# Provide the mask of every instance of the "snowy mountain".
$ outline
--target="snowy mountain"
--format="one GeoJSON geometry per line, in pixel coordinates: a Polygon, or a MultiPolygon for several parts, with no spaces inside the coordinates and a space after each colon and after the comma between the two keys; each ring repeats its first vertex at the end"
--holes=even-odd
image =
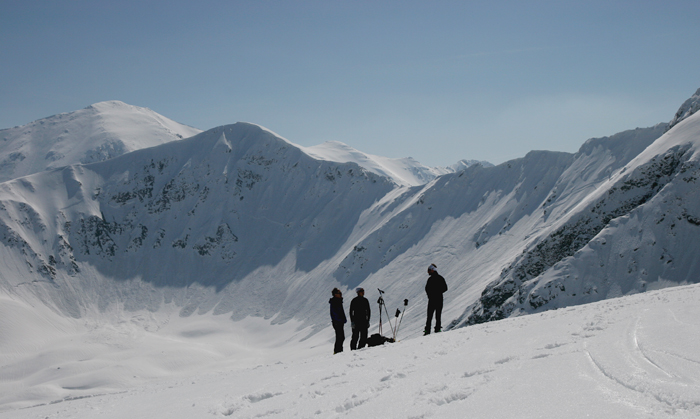
{"type": "Polygon", "coordinates": [[[697,282],[697,255],[687,250],[697,248],[700,219],[696,180],[700,174],[697,149],[700,137],[700,118],[693,116],[666,133],[623,167],[612,172],[610,176],[563,214],[554,207],[548,215],[549,202],[542,205],[543,214],[555,219],[521,254],[517,256],[485,290],[479,300],[464,313],[465,323],[472,324],[509,317],[515,314],[536,312],[642,292],[664,286],[697,282]]]}
{"type": "Polygon", "coordinates": [[[197,311],[233,312],[236,319],[255,314],[269,318],[277,314],[294,282],[302,277],[306,283],[316,276],[309,273],[340,250],[362,212],[396,186],[389,179],[378,177],[353,164],[339,164],[312,159],[290,143],[257,126],[241,123],[211,130],[188,139],[138,151],[96,164],[66,167],[0,184],[0,230],[4,233],[0,253],[15,275],[3,275],[4,282],[12,287],[47,297],[66,315],[81,317],[83,308],[95,303],[102,307],[120,301],[129,307],[158,309],[162,303],[177,299],[184,315],[197,311]],[[132,287],[150,289],[148,294],[136,293],[132,287]],[[92,290],[99,283],[98,293],[92,290]]]}
{"type": "MultiPolygon", "coordinates": [[[[9,340],[0,342],[1,367],[17,378],[0,385],[6,403],[22,406],[123,388],[139,383],[142,364],[130,364],[119,375],[121,381],[101,380],[101,369],[134,350],[121,342],[137,328],[149,331],[178,325],[174,345],[187,348],[171,362],[197,366],[218,358],[231,362],[240,349],[202,350],[202,337],[231,333],[239,346],[255,339],[249,348],[302,348],[312,352],[330,338],[327,300],[333,286],[348,290],[362,285],[373,303],[380,287],[390,311],[410,300],[402,318],[402,339],[419,336],[424,320],[426,267],[434,262],[449,285],[442,322],[453,328],[634,294],[669,286],[698,282],[696,256],[687,250],[700,247],[698,200],[700,113],[687,116],[669,130],[667,123],[587,141],[577,153],[537,151],[497,166],[475,164],[440,176],[405,159],[394,160],[365,155],[337,142],[303,149],[258,125],[240,123],[211,129],[189,138],[131,152],[108,160],[53,169],[0,183],[0,296],[8,310],[36,313],[21,328],[43,330],[45,324],[59,324],[56,334],[22,347],[9,340]],[[77,321],[90,329],[114,330],[99,336],[114,344],[67,356],[59,343],[70,340],[77,321]],[[99,356],[100,349],[111,353],[109,363],[99,356]],[[61,365],[53,361],[37,364],[37,359],[60,359],[61,365]],[[57,374],[58,366],[72,365],[57,374]]],[[[156,354],[148,352],[148,379],[172,373],[156,354]]],[[[8,320],[0,326],[14,331],[8,320]]],[[[379,314],[374,312],[372,330],[379,314]]]]}
{"type": "Polygon", "coordinates": [[[319,145],[302,148],[307,154],[318,159],[342,163],[354,162],[373,173],[390,178],[399,185],[406,186],[416,186],[428,183],[441,175],[458,172],[476,164],[480,164],[485,167],[492,167],[491,163],[485,161],[467,160],[461,160],[453,165],[446,167],[426,167],[411,157],[397,159],[367,154],[354,149],[343,143],[336,141],[330,141],[319,145]]]}
{"type": "Polygon", "coordinates": [[[109,159],[138,149],[150,147],[192,136],[202,131],[175,122],[149,109],[133,106],[117,101],[97,103],[78,111],[61,114],[39,120],[23,126],[0,130],[0,181],[9,180],[50,169],[80,163],[84,164],[109,159]]]}
{"type": "MultiPolygon", "coordinates": [[[[119,101],[108,101],[94,104],[84,109],[41,119],[26,125],[0,130],[0,138],[4,139],[0,145],[0,182],[9,180],[50,169],[76,164],[85,164],[110,159],[132,151],[190,137],[203,131],[173,121],[149,109],[126,104],[119,101]]],[[[296,146],[314,158],[340,163],[355,163],[373,173],[393,179],[397,184],[414,186],[424,184],[440,175],[457,172],[477,163],[487,167],[493,164],[471,160],[462,160],[448,167],[428,167],[411,158],[396,159],[366,154],[337,141],[331,141],[320,145],[309,147],[296,146]]]]}

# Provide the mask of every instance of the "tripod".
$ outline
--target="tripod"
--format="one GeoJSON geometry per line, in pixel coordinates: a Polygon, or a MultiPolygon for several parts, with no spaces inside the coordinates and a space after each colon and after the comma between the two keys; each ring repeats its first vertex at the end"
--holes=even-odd
{"type": "MultiPolygon", "coordinates": [[[[380,317],[379,324],[379,334],[382,335],[382,307],[383,307],[387,317],[387,320],[391,329],[393,338],[392,340],[396,341],[397,334],[406,309],[402,311],[397,308],[395,315],[395,327],[392,325],[390,317],[383,298],[384,290],[378,289],[380,295],[377,301],[379,305],[379,313],[380,317]],[[399,320],[399,316],[401,317],[399,320]]],[[[404,299],[404,306],[406,307],[408,304],[408,299],[404,299]]]]}
{"type": "Polygon", "coordinates": [[[377,301],[379,305],[379,313],[380,317],[379,324],[379,334],[381,335],[383,334],[382,329],[382,308],[383,306],[387,316],[387,320],[392,331],[392,334],[395,334],[394,329],[391,323],[391,322],[383,297],[384,291],[380,289],[378,289],[380,295],[377,301]]]}

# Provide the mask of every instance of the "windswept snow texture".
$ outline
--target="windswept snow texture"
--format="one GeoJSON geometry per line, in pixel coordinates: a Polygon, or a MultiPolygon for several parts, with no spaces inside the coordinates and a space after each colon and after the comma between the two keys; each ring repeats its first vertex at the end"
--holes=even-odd
{"type": "Polygon", "coordinates": [[[412,158],[388,158],[380,156],[366,154],[354,149],[343,143],[336,141],[330,141],[316,146],[301,148],[309,155],[319,159],[343,163],[353,162],[373,173],[390,178],[400,186],[416,186],[425,184],[444,174],[457,172],[479,163],[484,167],[492,167],[491,163],[483,161],[469,160],[462,160],[450,166],[433,168],[425,166],[412,158]]]}
{"type": "Polygon", "coordinates": [[[106,160],[138,149],[150,147],[185,138],[198,134],[201,130],[177,123],[149,109],[133,106],[117,101],[109,101],[94,104],[82,110],[57,115],[39,120],[23,126],[0,130],[0,182],[59,167],[80,163],[88,163],[106,160]]]}
{"type": "MultiPolygon", "coordinates": [[[[198,418],[465,418],[577,419],[582,418],[688,419],[700,417],[700,305],[700,285],[667,289],[415,338],[377,347],[331,355],[332,345],[329,341],[321,347],[280,346],[274,349],[279,361],[256,365],[256,356],[242,368],[232,367],[222,344],[243,338],[203,315],[197,324],[163,325],[161,330],[146,330],[156,325],[154,321],[126,322],[115,329],[81,328],[62,343],[63,353],[49,353],[35,360],[19,354],[3,366],[1,417],[17,419],[56,418],[86,419],[159,418],[181,419],[198,418]],[[54,390],[56,399],[48,400],[36,389],[34,401],[12,402],[39,374],[49,378],[44,391],[54,390]],[[173,374],[168,380],[146,380],[141,377],[153,373],[150,358],[160,357],[159,367],[173,374]],[[117,351],[109,345],[117,341],[130,345],[121,352],[130,355],[115,359],[117,351]],[[209,364],[197,366],[180,361],[203,359],[207,349],[209,364]],[[179,328],[179,336],[168,335],[179,328]],[[103,353],[94,353],[101,345],[103,353]]],[[[14,317],[18,330],[27,319],[14,317]]],[[[47,325],[42,331],[55,332],[47,325]]]]}

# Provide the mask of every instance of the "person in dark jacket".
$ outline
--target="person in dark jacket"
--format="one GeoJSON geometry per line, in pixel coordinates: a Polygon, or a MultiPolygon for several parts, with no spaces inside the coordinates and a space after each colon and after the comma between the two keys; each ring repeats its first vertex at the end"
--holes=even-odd
{"type": "Polygon", "coordinates": [[[443,306],[443,293],[447,291],[448,288],[445,280],[442,276],[438,274],[436,264],[431,264],[428,269],[429,277],[425,286],[425,290],[428,297],[427,318],[426,326],[424,332],[425,335],[430,334],[430,330],[433,316],[433,312],[435,315],[435,332],[440,332],[441,328],[441,314],[443,306]]]}
{"type": "Polygon", "coordinates": [[[343,304],[342,293],[339,289],[335,288],[331,291],[333,296],[329,301],[330,307],[330,314],[336,337],[334,349],[334,354],[336,354],[343,351],[343,343],[345,338],[344,329],[344,325],[347,321],[344,311],[343,304]]]}
{"type": "Polygon", "coordinates": [[[357,296],[351,302],[349,310],[352,329],[352,335],[350,343],[351,350],[360,349],[366,345],[371,313],[369,301],[364,296],[364,288],[356,288],[357,296]],[[359,339],[359,347],[358,344],[358,337],[359,339]]]}

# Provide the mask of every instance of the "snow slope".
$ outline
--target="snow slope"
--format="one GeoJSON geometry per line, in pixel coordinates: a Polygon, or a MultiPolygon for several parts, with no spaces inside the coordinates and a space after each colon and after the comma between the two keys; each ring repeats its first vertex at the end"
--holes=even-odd
{"type": "Polygon", "coordinates": [[[480,164],[485,167],[494,166],[486,161],[462,160],[449,167],[439,167],[433,168],[422,165],[416,160],[410,157],[404,158],[390,158],[363,153],[343,143],[336,141],[330,141],[322,144],[310,147],[301,147],[305,152],[315,158],[341,163],[353,162],[373,173],[390,178],[402,186],[416,186],[424,184],[443,174],[458,172],[476,164],[480,164]]]}
{"type": "Polygon", "coordinates": [[[85,109],[41,119],[23,126],[0,130],[0,181],[5,181],[50,169],[80,163],[89,163],[109,159],[139,149],[154,146],[192,136],[202,131],[197,129],[177,123],[149,109],[130,105],[117,101],[95,103],[85,109]]]}
{"type": "Polygon", "coordinates": [[[501,272],[500,277],[485,289],[479,301],[465,312],[466,324],[472,324],[524,313],[529,313],[641,292],[663,285],[668,281],[677,284],[698,282],[699,258],[688,250],[700,248],[700,220],[697,179],[700,175],[700,114],[688,118],[666,133],[623,167],[611,173],[606,181],[601,183],[552,224],[538,239],[501,272]]]}
{"type": "Polygon", "coordinates": [[[330,284],[327,264],[345,244],[362,212],[396,186],[391,180],[368,173],[355,164],[342,164],[315,160],[290,143],[257,126],[240,123],[211,130],[188,139],[138,151],[103,162],[82,166],[69,166],[0,184],[0,260],[7,268],[0,273],[0,287],[26,298],[35,296],[66,315],[80,318],[93,304],[103,310],[112,304],[125,304],[126,309],[157,309],[175,300],[183,316],[213,310],[216,314],[229,313],[237,320],[252,315],[268,318],[280,315],[278,321],[319,316],[320,307],[310,311],[294,294],[299,286],[311,295],[327,295],[318,288],[318,280],[330,284]]]}
{"type": "MultiPolygon", "coordinates": [[[[331,356],[329,342],[323,348],[278,347],[267,363],[262,356],[242,368],[230,365],[231,358],[214,351],[209,355],[215,366],[183,374],[178,361],[185,361],[188,348],[197,352],[214,348],[214,340],[221,342],[237,337],[235,330],[207,330],[221,335],[181,334],[176,339],[189,345],[174,346],[165,330],[143,330],[143,324],[126,323],[119,332],[132,334],[126,341],[135,344],[135,357],[125,357],[115,362],[120,368],[105,368],[99,376],[104,381],[119,382],[120,375],[148,373],[151,364],[144,359],[162,352],[162,368],[171,370],[170,379],[143,381],[137,385],[116,385],[110,389],[71,388],[71,380],[54,375],[51,385],[64,388],[69,397],[45,403],[4,404],[4,409],[28,406],[20,410],[5,410],[0,417],[17,419],[54,418],[91,419],[165,417],[173,419],[220,417],[251,418],[374,417],[397,418],[539,418],[697,418],[700,414],[700,358],[697,349],[700,344],[700,285],[666,289],[513,319],[504,320],[331,356]],[[145,356],[139,352],[146,345],[151,352],[145,356]]],[[[64,350],[85,351],[80,342],[116,335],[117,331],[93,329],[76,334],[74,342],[64,344],[64,350]]],[[[59,368],[78,368],[79,363],[59,363],[59,368]]]]}

